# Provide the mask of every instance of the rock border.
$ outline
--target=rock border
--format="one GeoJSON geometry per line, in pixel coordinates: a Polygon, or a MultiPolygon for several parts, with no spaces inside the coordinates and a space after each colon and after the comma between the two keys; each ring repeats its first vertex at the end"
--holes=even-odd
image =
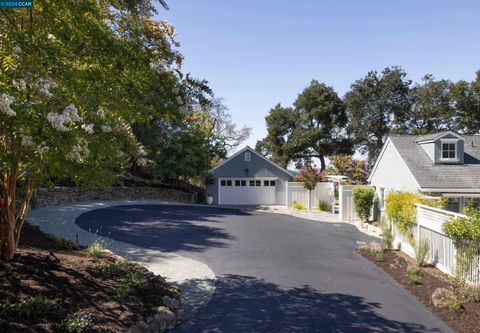
{"type": "Polygon", "coordinates": [[[39,226],[41,231],[74,241],[78,238],[78,243],[87,246],[95,241],[99,241],[105,244],[107,248],[118,255],[144,266],[155,274],[160,275],[168,281],[176,284],[181,290],[181,304],[176,304],[173,299],[169,300],[163,300],[166,307],[160,307],[157,314],[143,322],[136,323],[132,326],[145,328],[145,332],[163,332],[160,327],[172,328],[182,321],[190,319],[201,309],[209,303],[215,292],[216,275],[207,265],[198,261],[178,255],[140,247],[127,243],[100,236],[91,231],[84,230],[75,224],[75,220],[81,215],[92,210],[117,206],[130,205],[168,205],[197,206],[192,204],[151,200],[123,200],[119,201],[103,201],[85,202],[62,206],[54,206],[34,209],[29,212],[27,219],[29,223],[39,226]]]}

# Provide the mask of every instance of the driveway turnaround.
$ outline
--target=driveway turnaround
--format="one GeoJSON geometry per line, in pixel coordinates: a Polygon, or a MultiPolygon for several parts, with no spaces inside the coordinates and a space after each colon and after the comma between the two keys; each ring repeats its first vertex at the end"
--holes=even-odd
{"type": "Polygon", "coordinates": [[[62,206],[57,206],[35,209],[28,214],[28,222],[37,225],[45,232],[67,239],[78,242],[83,245],[89,245],[96,241],[100,241],[115,253],[146,266],[153,273],[162,275],[169,281],[180,285],[182,289],[181,297],[187,318],[191,318],[195,314],[209,302],[215,290],[215,274],[208,266],[198,261],[177,255],[173,253],[166,253],[153,249],[113,240],[107,237],[103,237],[98,234],[97,229],[85,230],[78,227],[75,223],[76,218],[84,213],[95,209],[121,205],[150,204],[160,205],[166,203],[158,201],[152,200],[148,201],[108,201],[86,202],[62,206]]]}
{"type": "Polygon", "coordinates": [[[205,263],[216,273],[217,279],[215,294],[207,306],[189,321],[177,328],[173,332],[223,332],[227,333],[242,332],[453,332],[450,328],[392,280],[388,275],[356,253],[357,242],[373,240],[350,225],[341,223],[325,223],[284,215],[264,213],[246,209],[232,209],[196,206],[166,205],[137,205],[112,207],[90,211],[79,216],[76,221],[77,225],[86,230],[98,230],[99,234],[141,247],[175,254],[205,263]]]}

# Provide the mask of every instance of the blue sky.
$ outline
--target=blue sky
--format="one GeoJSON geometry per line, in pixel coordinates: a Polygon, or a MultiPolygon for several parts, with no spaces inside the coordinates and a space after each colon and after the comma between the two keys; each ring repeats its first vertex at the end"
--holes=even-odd
{"type": "Polygon", "coordinates": [[[184,71],[192,73],[194,77],[207,79],[218,97],[222,97],[236,123],[250,125],[253,129],[251,137],[246,143],[254,147],[256,141],[266,135],[264,118],[275,104],[290,105],[313,78],[334,87],[341,96],[348,91],[350,84],[363,76],[370,70],[382,70],[385,66],[397,65],[403,67],[413,81],[419,81],[424,74],[431,73],[437,78],[472,80],[480,66],[480,1],[442,0],[318,0],[314,1],[254,0],[223,1],[219,0],[169,0],[170,11],[160,11],[158,18],[167,20],[175,25],[181,45],[180,51],[185,55],[184,71]]]}

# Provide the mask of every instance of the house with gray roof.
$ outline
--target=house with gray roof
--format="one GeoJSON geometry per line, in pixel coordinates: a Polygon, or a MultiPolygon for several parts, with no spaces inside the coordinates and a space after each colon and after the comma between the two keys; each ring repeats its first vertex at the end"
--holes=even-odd
{"type": "Polygon", "coordinates": [[[460,212],[468,201],[477,206],[480,202],[480,135],[462,136],[450,131],[438,133],[424,136],[414,135],[390,135],[386,141],[378,158],[369,176],[369,182],[376,188],[378,197],[382,200],[388,191],[408,191],[433,196],[441,196],[449,198],[449,210],[460,212]]]}
{"type": "Polygon", "coordinates": [[[250,147],[248,145],[209,171],[213,174],[213,183],[206,186],[206,195],[213,197],[213,204],[226,205],[260,205],[264,204],[273,205],[286,205],[287,183],[293,180],[294,175],[288,171],[260,154],[250,147]]]}

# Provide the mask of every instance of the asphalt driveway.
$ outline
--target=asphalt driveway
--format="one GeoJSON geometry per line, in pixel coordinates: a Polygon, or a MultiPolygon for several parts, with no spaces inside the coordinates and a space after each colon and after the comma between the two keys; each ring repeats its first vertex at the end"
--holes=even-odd
{"type": "Polygon", "coordinates": [[[139,205],[113,207],[91,211],[78,217],[76,223],[84,229],[96,230],[100,235],[141,246],[193,258],[209,265],[218,277],[216,293],[208,306],[192,320],[178,328],[174,332],[347,332],[453,332],[446,325],[409,294],[400,287],[384,272],[355,253],[357,241],[371,241],[369,237],[347,224],[324,223],[283,215],[244,210],[195,206],[155,205],[139,205]]]}

